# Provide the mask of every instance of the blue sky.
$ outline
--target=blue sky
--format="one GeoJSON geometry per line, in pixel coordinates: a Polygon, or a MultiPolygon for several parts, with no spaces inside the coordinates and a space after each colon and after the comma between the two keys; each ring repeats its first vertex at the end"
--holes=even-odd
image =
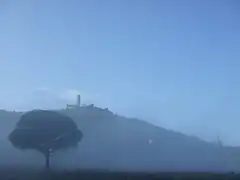
{"type": "Polygon", "coordinates": [[[216,140],[218,135],[225,143],[240,145],[240,93],[240,60],[239,62],[240,52],[239,2],[232,0],[202,0],[197,1],[185,0],[181,1],[175,0],[73,0],[66,1],[62,0],[21,0],[3,0],[0,4],[0,77],[1,86],[0,101],[0,108],[11,109],[54,108],[63,107],[66,102],[73,102],[76,93],[80,92],[85,104],[93,103],[99,106],[107,107],[115,112],[126,116],[143,118],[152,123],[171,129],[199,136],[208,140],[216,140]]]}

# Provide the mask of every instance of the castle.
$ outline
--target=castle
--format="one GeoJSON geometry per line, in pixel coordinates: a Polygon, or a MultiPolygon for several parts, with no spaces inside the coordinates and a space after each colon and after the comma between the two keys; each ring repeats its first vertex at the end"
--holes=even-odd
{"type": "Polygon", "coordinates": [[[76,109],[81,107],[81,96],[79,95],[77,95],[77,100],[76,104],[67,104],[66,109],[72,109],[72,108],[76,109]]]}

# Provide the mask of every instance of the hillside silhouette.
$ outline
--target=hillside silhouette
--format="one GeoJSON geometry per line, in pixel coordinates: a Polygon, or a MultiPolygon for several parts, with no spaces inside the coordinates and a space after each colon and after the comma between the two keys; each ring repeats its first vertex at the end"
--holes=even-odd
{"type": "MultiPolygon", "coordinates": [[[[53,158],[53,164],[56,168],[83,169],[103,169],[125,171],[227,171],[239,171],[240,167],[240,151],[238,147],[222,146],[204,141],[196,137],[189,136],[159,127],[138,119],[128,118],[114,114],[111,111],[90,105],[79,108],[75,108],[66,110],[58,110],[59,112],[69,116],[73,119],[84,134],[84,138],[80,144],[78,149],[65,152],[60,152],[56,154],[57,158],[53,158]]],[[[1,167],[7,164],[9,166],[40,164],[41,159],[36,152],[20,152],[14,149],[5,139],[8,133],[13,129],[23,112],[12,112],[1,110],[0,112],[1,126],[4,127],[1,136],[2,162],[0,162],[1,167]],[[15,160],[9,160],[14,158],[15,156],[15,160]]]]}

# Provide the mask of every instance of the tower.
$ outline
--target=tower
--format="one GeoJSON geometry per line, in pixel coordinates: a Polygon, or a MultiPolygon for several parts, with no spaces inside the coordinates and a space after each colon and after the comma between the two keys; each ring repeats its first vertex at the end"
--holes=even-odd
{"type": "Polygon", "coordinates": [[[80,108],[81,104],[81,97],[82,96],[78,95],[77,96],[76,104],[67,104],[67,107],[65,108],[69,109],[73,109],[74,108],[75,109],[80,108]]]}
{"type": "Polygon", "coordinates": [[[77,95],[77,105],[76,103],[77,107],[80,107],[81,103],[81,96],[79,95],[77,95]]]}

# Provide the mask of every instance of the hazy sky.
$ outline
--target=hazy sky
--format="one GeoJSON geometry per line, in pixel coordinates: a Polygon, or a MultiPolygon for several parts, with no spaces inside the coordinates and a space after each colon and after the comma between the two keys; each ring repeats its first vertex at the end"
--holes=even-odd
{"type": "Polygon", "coordinates": [[[73,0],[1,0],[0,5],[0,80],[1,84],[0,99],[0,108],[10,109],[55,108],[63,107],[66,102],[74,102],[75,95],[80,91],[84,103],[92,103],[104,107],[108,107],[115,112],[128,116],[143,118],[155,124],[199,136],[206,139],[215,140],[218,134],[224,142],[230,144],[240,144],[240,49],[240,14],[240,3],[236,0],[182,0],[73,0]]]}

